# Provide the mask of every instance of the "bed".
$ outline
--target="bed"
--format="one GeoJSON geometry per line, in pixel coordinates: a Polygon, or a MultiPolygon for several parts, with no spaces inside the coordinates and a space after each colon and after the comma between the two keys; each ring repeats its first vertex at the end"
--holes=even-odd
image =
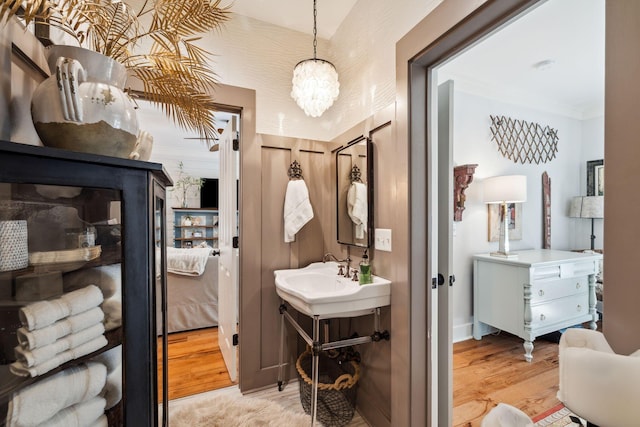
{"type": "Polygon", "coordinates": [[[167,259],[168,271],[167,280],[167,323],[168,333],[217,326],[218,322],[218,256],[209,255],[203,256],[197,269],[192,272],[171,268],[176,266],[175,260],[177,256],[196,252],[196,248],[188,249],[167,248],[167,259]],[[177,251],[189,251],[187,252],[175,252],[177,251]]]}

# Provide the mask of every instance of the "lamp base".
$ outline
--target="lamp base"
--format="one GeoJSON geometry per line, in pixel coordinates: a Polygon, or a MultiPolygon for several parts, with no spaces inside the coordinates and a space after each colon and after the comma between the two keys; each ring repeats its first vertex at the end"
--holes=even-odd
{"type": "Polygon", "coordinates": [[[490,255],[492,256],[499,257],[507,259],[516,259],[518,258],[518,254],[512,252],[508,253],[496,251],[497,252],[491,252],[490,255]]]}

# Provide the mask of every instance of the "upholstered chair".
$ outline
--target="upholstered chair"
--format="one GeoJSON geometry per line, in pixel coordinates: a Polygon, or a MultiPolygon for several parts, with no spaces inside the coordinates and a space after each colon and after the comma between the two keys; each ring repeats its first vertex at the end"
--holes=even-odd
{"type": "Polygon", "coordinates": [[[585,329],[571,328],[562,334],[559,345],[559,386],[558,399],[568,408],[577,415],[588,421],[590,425],[597,425],[603,427],[638,427],[640,423],[640,350],[628,356],[615,353],[601,332],[585,329]]]}

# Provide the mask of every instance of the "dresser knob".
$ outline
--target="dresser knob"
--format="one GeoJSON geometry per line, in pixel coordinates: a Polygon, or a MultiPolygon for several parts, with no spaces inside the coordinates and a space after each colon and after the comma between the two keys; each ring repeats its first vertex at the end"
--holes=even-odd
{"type": "Polygon", "coordinates": [[[577,283],[576,284],[576,289],[580,289],[581,285],[579,282],[577,283]]]}
{"type": "Polygon", "coordinates": [[[542,290],[539,290],[539,296],[544,296],[544,290],[540,289],[542,290]]]}
{"type": "Polygon", "coordinates": [[[546,316],[543,314],[540,315],[540,320],[543,321],[546,319],[546,316]]]}
{"type": "Polygon", "coordinates": [[[579,313],[582,309],[581,305],[579,303],[577,306],[577,310],[579,313]]]}

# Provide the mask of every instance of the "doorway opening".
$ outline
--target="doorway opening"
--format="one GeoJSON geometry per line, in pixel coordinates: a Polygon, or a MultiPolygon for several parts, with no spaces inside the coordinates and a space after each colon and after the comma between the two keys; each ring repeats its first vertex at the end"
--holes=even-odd
{"type": "MultiPolygon", "coordinates": [[[[438,77],[444,73],[448,59],[465,56],[466,49],[495,32],[507,28],[530,14],[541,12],[557,3],[551,0],[547,2],[526,1],[511,3],[497,1],[479,9],[469,19],[433,45],[426,48],[410,64],[412,109],[410,116],[412,136],[411,151],[425,152],[425,148],[416,147],[424,141],[432,141],[425,154],[425,175],[413,181],[412,187],[420,188],[419,182],[433,189],[433,212],[440,201],[452,217],[438,214],[433,225],[438,245],[421,244],[415,254],[419,256],[431,247],[438,250],[430,251],[431,265],[429,275],[434,278],[439,273],[456,279],[451,286],[440,286],[437,291],[431,293],[429,323],[437,332],[438,342],[429,354],[436,356],[439,368],[434,368],[431,386],[432,393],[437,393],[438,400],[431,398],[428,402],[438,402],[439,425],[452,425],[452,357],[451,346],[454,341],[470,338],[473,314],[472,268],[469,260],[473,254],[495,250],[487,240],[487,208],[483,203],[479,184],[485,177],[510,173],[517,167],[530,177],[529,199],[531,203],[523,220],[529,229],[524,231],[523,240],[516,245],[516,249],[540,248],[542,239],[542,218],[541,175],[548,168],[552,179],[557,179],[552,202],[554,223],[552,248],[563,250],[579,249],[582,245],[574,236],[581,234],[566,213],[570,198],[586,192],[586,162],[593,156],[604,156],[603,131],[599,149],[589,150],[580,140],[584,135],[576,121],[587,121],[593,117],[572,117],[557,111],[541,112],[538,105],[533,105],[524,113],[522,106],[514,108],[515,102],[501,102],[493,97],[481,98],[479,93],[455,93],[456,80],[450,75],[439,81],[453,80],[451,118],[454,123],[450,141],[464,141],[460,147],[452,145],[450,162],[443,164],[442,152],[448,148],[438,143],[437,128],[442,125],[436,106],[438,77]],[[525,164],[517,165],[501,157],[489,132],[490,114],[505,114],[509,112],[532,121],[550,121],[563,131],[564,152],[559,152],[554,162],[548,165],[525,164]],[[466,207],[462,222],[456,224],[452,222],[453,194],[451,185],[453,165],[478,164],[476,175],[466,194],[466,207]],[[480,119],[470,116],[472,107],[484,109],[480,119]],[[453,310],[454,301],[468,308],[459,312],[453,310]],[[440,245],[442,239],[448,240],[450,247],[442,251],[440,245]],[[444,167],[446,175],[438,175],[434,172],[444,167]],[[447,186],[438,181],[445,176],[447,186]],[[423,130],[418,126],[424,126],[425,116],[428,123],[423,130]],[[460,126],[454,125],[456,120],[464,123],[460,126]],[[437,221],[442,221],[440,228],[437,221]]],[[[479,66],[466,64],[467,68],[477,75],[481,71],[479,66]]],[[[528,65],[532,68],[536,64],[542,65],[546,58],[542,57],[528,65]]],[[[509,52],[503,49],[504,56],[511,59],[509,52]]],[[[604,29],[604,14],[599,14],[601,21],[604,29]]],[[[604,36],[597,45],[604,47],[604,36]]],[[[510,81],[502,79],[500,83],[506,85],[510,81]]],[[[593,130],[592,122],[585,126],[593,130]]],[[[574,76],[585,74],[578,71],[574,76]]],[[[546,47],[555,47],[553,42],[546,47]]],[[[602,77],[601,88],[605,85],[602,77]]]]}
{"type": "MultiPolygon", "coordinates": [[[[167,253],[167,346],[168,398],[172,400],[238,384],[237,351],[238,292],[239,284],[237,269],[231,274],[225,269],[224,279],[233,284],[219,287],[222,268],[221,253],[225,252],[221,243],[223,235],[230,241],[239,234],[238,209],[239,173],[239,154],[232,149],[239,146],[241,110],[226,106],[213,106],[218,137],[215,141],[206,141],[168,122],[162,112],[147,101],[137,100],[140,129],[150,131],[154,138],[150,161],[163,164],[175,184],[167,193],[166,219],[167,253]],[[229,179],[229,175],[221,178],[221,152],[234,166],[234,179],[229,179]],[[232,216],[222,214],[222,199],[227,193],[233,196],[232,216]],[[221,315],[233,319],[224,330],[221,326],[221,315]],[[232,361],[222,355],[230,347],[234,353],[232,361]],[[231,299],[234,303],[221,308],[221,301],[229,301],[229,293],[233,294],[231,299]],[[221,146],[231,147],[226,152],[221,146]]],[[[235,255],[235,259],[239,258],[239,249],[231,248],[235,255]]],[[[163,362],[159,359],[158,367],[162,369],[163,362]]],[[[163,353],[158,349],[159,358],[163,353]]]]}

